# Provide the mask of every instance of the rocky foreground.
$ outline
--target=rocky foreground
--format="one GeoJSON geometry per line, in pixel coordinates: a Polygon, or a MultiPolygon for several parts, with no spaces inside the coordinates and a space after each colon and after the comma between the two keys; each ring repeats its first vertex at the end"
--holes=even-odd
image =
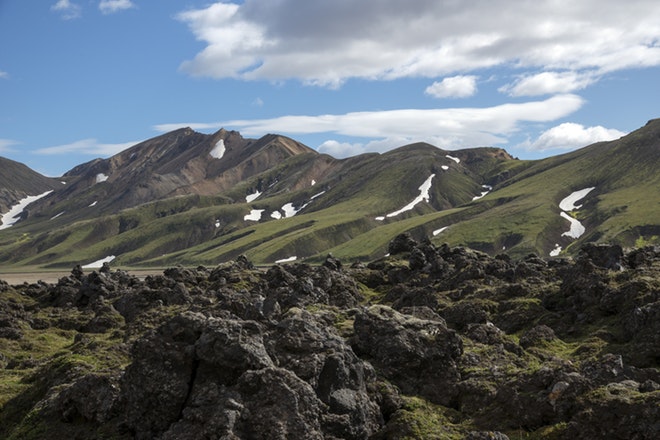
{"type": "Polygon", "coordinates": [[[330,256],[321,267],[297,264],[258,269],[244,258],[212,268],[172,268],[144,280],[108,267],[86,274],[78,267],[56,284],[0,285],[0,438],[143,439],[350,439],[451,438],[482,439],[555,438],[660,439],[660,249],[649,247],[623,252],[620,247],[587,245],[575,260],[543,260],[533,254],[517,262],[461,248],[418,243],[403,234],[390,243],[390,256],[366,265],[346,266],[330,256]]]}

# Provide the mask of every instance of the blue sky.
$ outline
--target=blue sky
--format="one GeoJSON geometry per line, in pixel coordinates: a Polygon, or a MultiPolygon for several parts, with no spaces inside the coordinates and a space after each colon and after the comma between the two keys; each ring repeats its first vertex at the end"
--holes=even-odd
{"type": "Polygon", "coordinates": [[[223,127],[237,130],[247,137],[259,137],[267,133],[285,134],[336,157],[390,149],[415,141],[427,141],[446,150],[488,145],[502,147],[518,158],[533,159],[563,153],[600,140],[615,139],[660,116],[660,2],[635,0],[528,1],[490,0],[455,1],[433,0],[247,0],[243,2],[152,0],[0,0],[0,155],[19,161],[46,175],[59,176],[76,165],[98,157],[107,157],[136,143],[184,125],[209,134],[223,127]]]}

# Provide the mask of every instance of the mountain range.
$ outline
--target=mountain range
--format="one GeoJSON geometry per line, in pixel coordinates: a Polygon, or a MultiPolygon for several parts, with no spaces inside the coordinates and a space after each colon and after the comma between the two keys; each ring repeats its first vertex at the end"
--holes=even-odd
{"type": "Polygon", "coordinates": [[[366,261],[384,255],[392,238],[406,231],[419,240],[428,238],[435,244],[465,245],[492,255],[505,253],[518,258],[532,253],[560,257],[573,254],[585,242],[604,242],[630,246],[660,243],[660,118],[617,140],[593,144],[575,151],[539,160],[518,160],[500,148],[486,147],[449,151],[424,143],[406,145],[383,154],[369,153],[340,160],[320,153],[288,137],[272,134],[251,140],[234,131],[221,130],[213,134],[201,134],[187,127],[147,140],[106,159],[96,159],[77,166],[58,178],[47,178],[18,163],[0,157],[0,245],[0,264],[6,268],[64,268],[107,261],[129,267],[214,264],[244,255],[259,265],[291,260],[321,262],[329,252],[346,261],[366,261]]]}

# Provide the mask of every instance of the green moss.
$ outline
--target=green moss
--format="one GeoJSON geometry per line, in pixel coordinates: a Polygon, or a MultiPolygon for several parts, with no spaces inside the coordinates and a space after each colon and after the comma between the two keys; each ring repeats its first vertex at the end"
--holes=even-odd
{"type": "Polygon", "coordinates": [[[404,406],[394,414],[387,427],[388,438],[393,438],[410,440],[417,439],[432,439],[455,440],[463,439],[466,433],[474,429],[470,422],[464,418],[455,410],[431,403],[419,397],[404,397],[404,406]]]}
{"type": "Polygon", "coordinates": [[[528,432],[521,429],[513,431],[509,431],[503,432],[512,440],[558,440],[566,438],[566,433],[568,425],[565,421],[557,424],[542,427],[532,432],[528,432]]]}

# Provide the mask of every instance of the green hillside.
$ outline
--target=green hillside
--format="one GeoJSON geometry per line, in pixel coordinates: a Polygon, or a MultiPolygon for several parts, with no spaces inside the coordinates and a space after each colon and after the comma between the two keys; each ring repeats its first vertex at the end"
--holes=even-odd
{"type": "MultiPolygon", "coordinates": [[[[34,209],[27,219],[0,233],[0,263],[3,268],[66,268],[115,255],[114,264],[127,267],[214,264],[245,254],[257,264],[268,264],[291,257],[317,263],[330,253],[348,261],[363,261],[383,256],[392,237],[407,231],[418,239],[429,238],[436,244],[465,245],[492,254],[505,253],[519,257],[533,252],[547,257],[553,249],[559,256],[572,254],[583,242],[613,242],[625,246],[660,243],[660,126],[660,120],[656,120],[617,141],[593,144],[577,151],[537,161],[519,161],[498,148],[479,148],[447,152],[428,144],[411,144],[383,154],[369,154],[341,160],[317,154],[292,141],[272,136],[261,142],[269,152],[254,148],[250,155],[259,158],[261,171],[250,173],[247,159],[237,156],[247,178],[215,194],[208,194],[211,183],[198,184],[201,193],[167,197],[108,213],[111,204],[95,213],[94,200],[101,206],[114,186],[93,185],[73,191],[74,196],[56,198],[34,209]],[[560,215],[559,202],[573,192],[594,187],[579,203],[581,208],[565,213],[585,227],[578,239],[565,236],[571,223],[560,215]],[[262,212],[258,221],[248,218],[253,209],[262,212]],[[246,203],[245,195],[258,193],[259,197],[246,203]],[[269,168],[262,161],[274,160],[269,168]]],[[[113,159],[116,173],[122,173],[122,158],[113,159]]],[[[168,157],[167,168],[178,173],[172,157],[168,157]]],[[[177,148],[175,138],[164,136],[171,148],[177,148]]],[[[208,138],[201,137],[205,149],[210,145],[208,138]]],[[[241,145],[255,145],[241,138],[241,145]]],[[[172,182],[167,173],[159,178],[172,182]]],[[[152,150],[154,141],[145,143],[152,150]]],[[[224,173],[236,173],[234,167],[224,173]]]]}

